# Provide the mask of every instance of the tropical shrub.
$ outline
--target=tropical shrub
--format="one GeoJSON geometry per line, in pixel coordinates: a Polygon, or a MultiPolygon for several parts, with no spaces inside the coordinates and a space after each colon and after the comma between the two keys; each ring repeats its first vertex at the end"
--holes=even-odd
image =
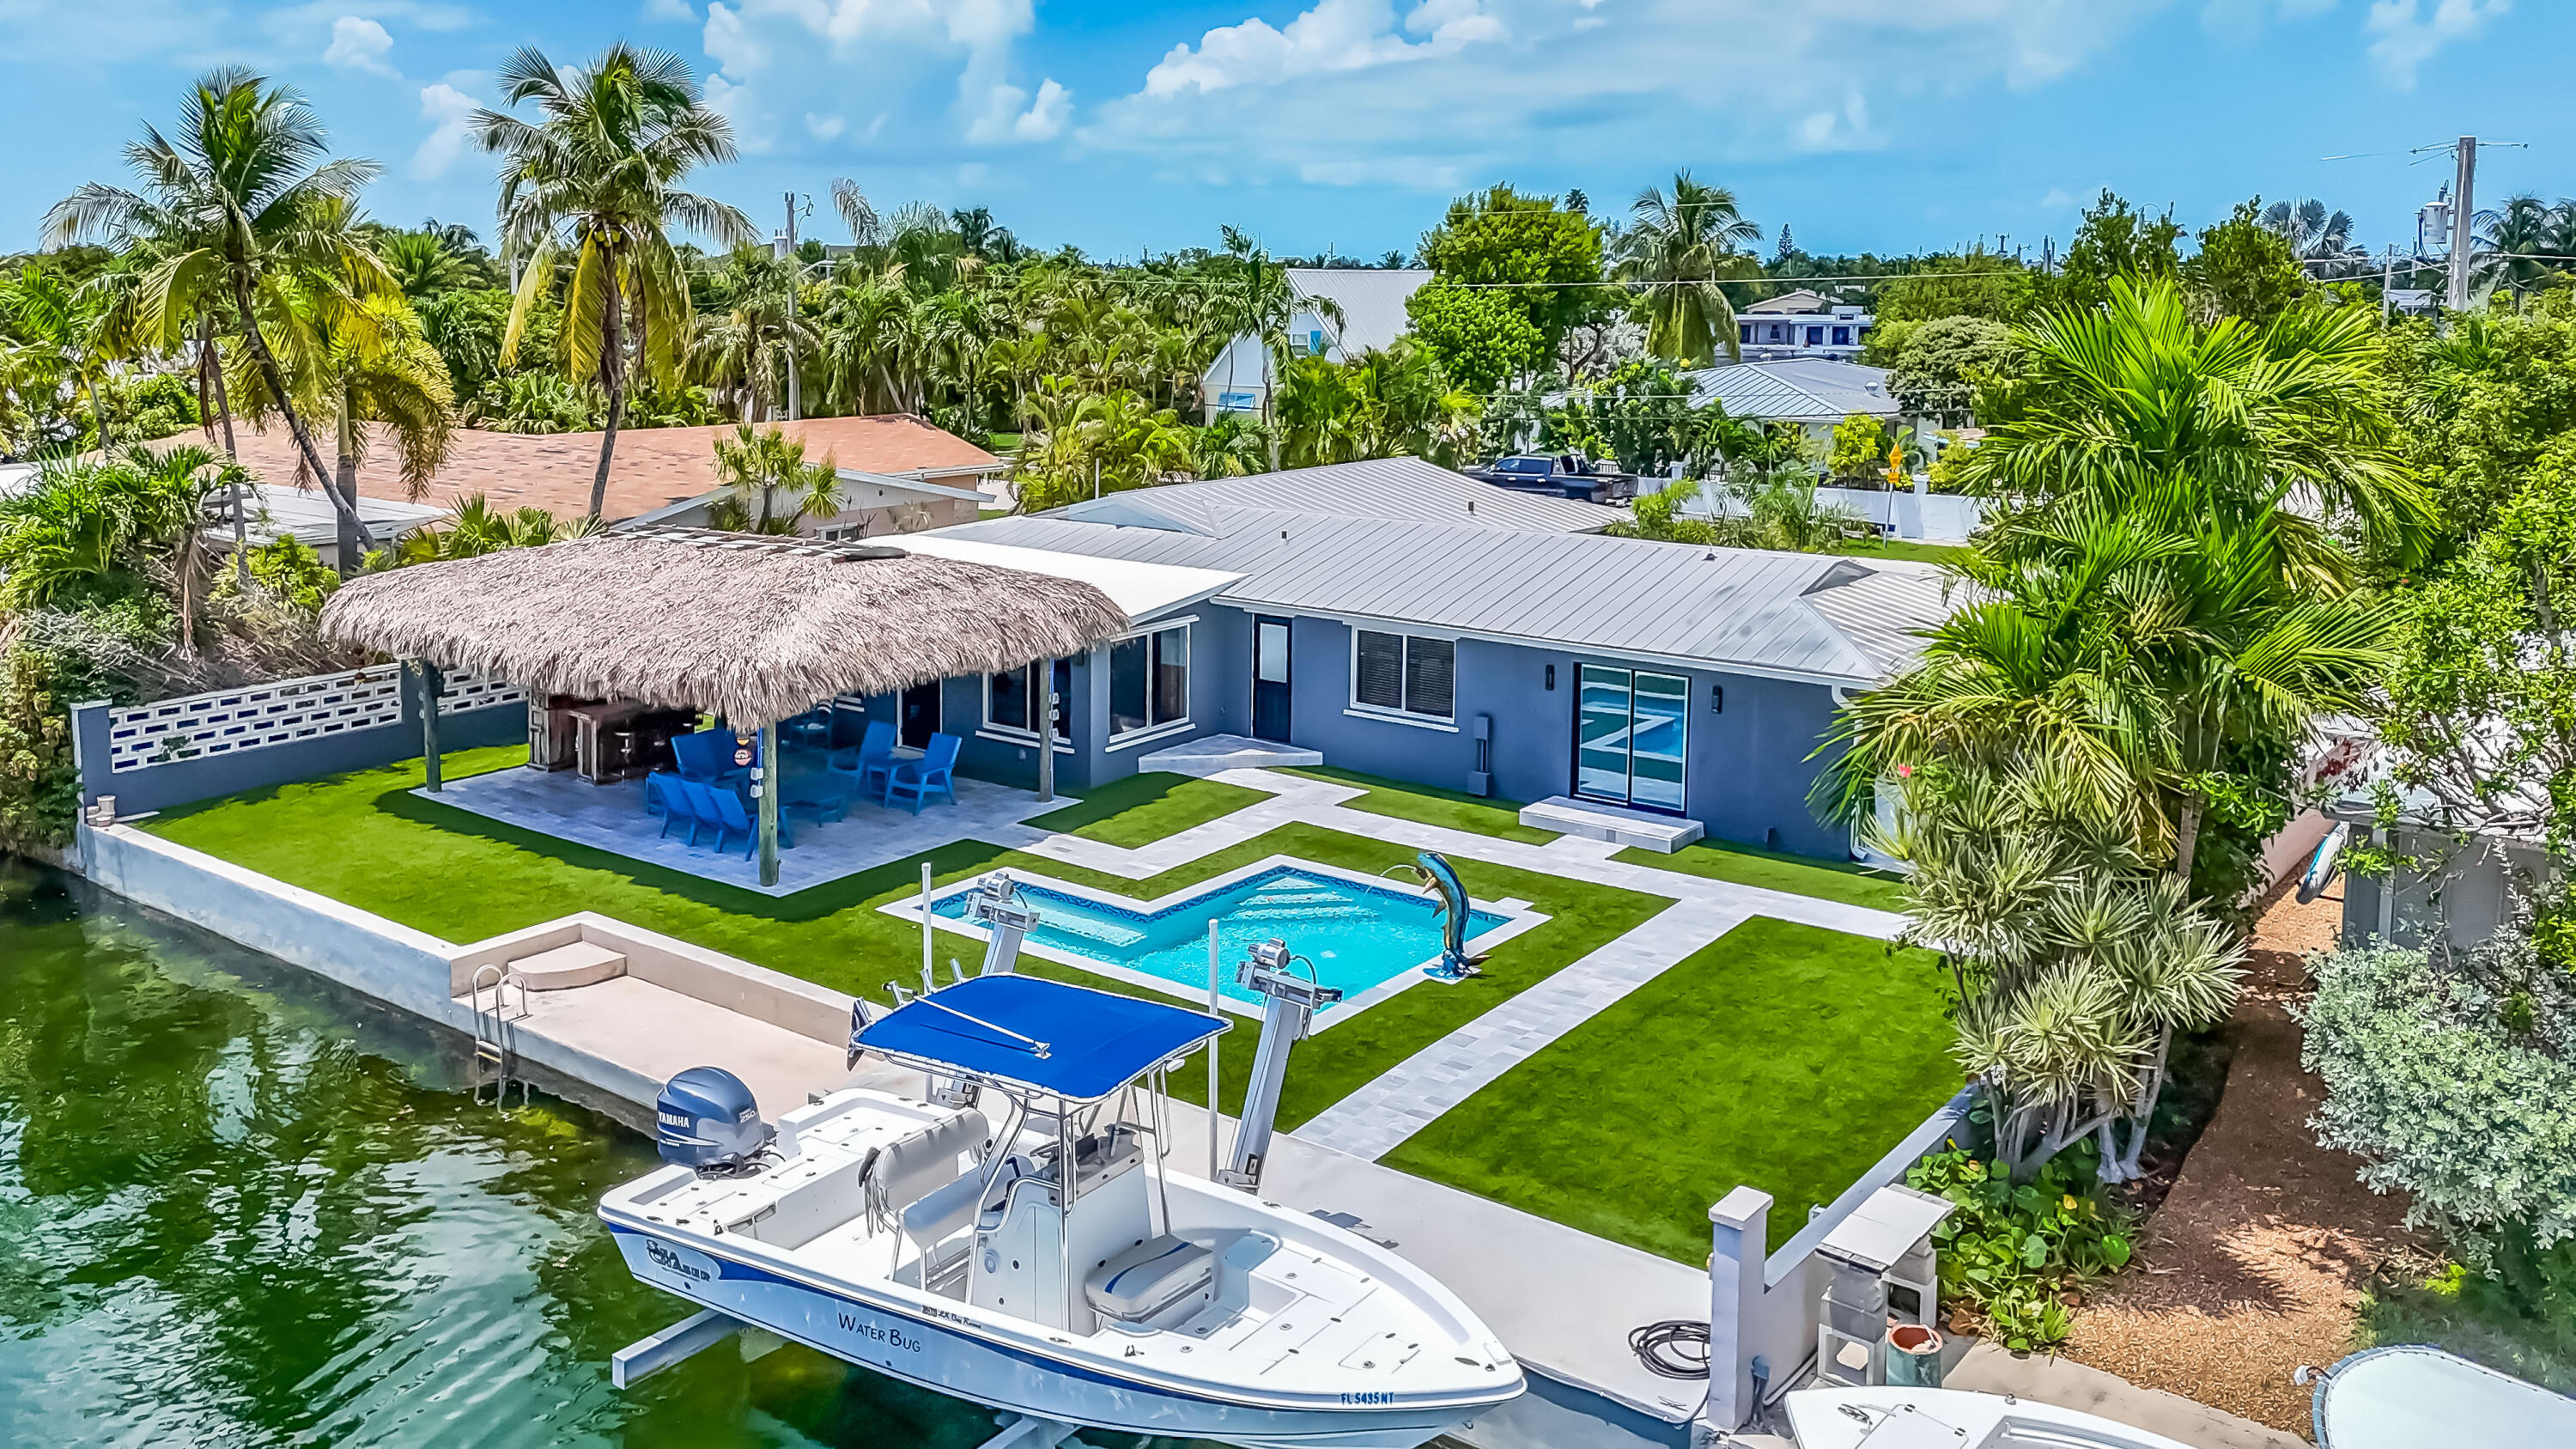
{"type": "Polygon", "coordinates": [[[2576,1027],[2576,973],[2543,959],[2521,931],[2507,931],[2472,951],[2444,959],[2421,949],[2347,949],[2324,958],[2317,968],[2317,992],[2302,1013],[2307,1035],[2302,1060],[2324,1083],[2327,1099],[2312,1121],[2322,1143],[2360,1156],[2365,1185],[2408,1194],[2410,1222],[2437,1225],[2457,1249],[2483,1263],[2511,1237],[2540,1252],[2576,1237],[2576,1027]]]}
{"type": "Polygon", "coordinates": [[[1948,1199],[1957,1209],[1933,1231],[1943,1298],[1970,1302],[1986,1315],[1990,1335],[2015,1352],[2048,1349],[2066,1340],[2073,1319],[2065,1295],[2083,1283],[2123,1268],[2134,1253],[2125,1216],[2100,1196],[2088,1152],[2072,1152],[2055,1159],[2031,1181],[2016,1183],[1996,1165],[1953,1145],[1909,1169],[1907,1185],[1948,1199]]]}

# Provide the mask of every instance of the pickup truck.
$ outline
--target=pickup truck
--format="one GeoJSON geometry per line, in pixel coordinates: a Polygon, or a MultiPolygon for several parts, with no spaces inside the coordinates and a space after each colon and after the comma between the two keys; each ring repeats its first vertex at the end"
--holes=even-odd
{"type": "Polygon", "coordinates": [[[1578,456],[1509,455],[1468,475],[1498,486],[1528,491],[1559,492],[1569,498],[1601,502],[1633,497],[1637,486],[1635,475],[1622,473],[1613,462],[1587,463],[1578,456]]]}

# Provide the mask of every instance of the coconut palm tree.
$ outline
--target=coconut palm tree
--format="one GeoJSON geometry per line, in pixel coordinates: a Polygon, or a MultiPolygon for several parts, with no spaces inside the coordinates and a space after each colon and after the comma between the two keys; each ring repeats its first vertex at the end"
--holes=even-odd
{"type": "Polygon", "coordinates": [[[561,334],[565,371],[576,381],[597,380],[609,402],[588,513],[601,518],[632,366],[639,365],[668,386],[686,353],[693,315],[686,280],[668,233],[675,227],[697,232],[726,247],[750,245],[756,234],[741,211],[679,187],[697,167],[731,162],[736,152],[729,121],[704,105],[696,79],[678,57],[620,42],[568,77],[533,46],[514,52],[498,73],[505,107],[533,102],[541,118],[534,124],[505,112],[478,109],[471,124],[482,148],[504,158],[499,209],[503,254],[525,267],[503,344],[503,362],[512,364],[530,313],[554,289],[558,262],[570,263],[561,334]]]}
{"type": "MultiPolygon", "coordinates": [[[[331,418],[335,443],[331,488],[355,498],[357,473],[364,464],[373,437],[365,423],[384,423],[400,455],[400,472],[409,498],[420,499],[445,461],[456,430],[456,402],[444,361],[427,340],[409,303],[397,293],[352,300],[329,290],[309,293],[283,288],[284,314],[269,330],[289,341],[291,399],[307,416],[331,418]]],[[[282,408],[260,375],[252,372],[235,391],[246,415],[257,421],[282,408]]]]}
{"type": "Polygon", "coordinates": [[[1718,279],[1738,273],[1747,264],[1738,246],[1761,240],[1761,228],[1742,217],[1732,190],[1697,183],[1686,169],[1675,176],[1671,197],[1650,185],[1635,199],[1618,269],[1618,277],[1645,287],[1638,305],[1648,325],[1647,352],[1686,366],[1703,366],[1712,362],[1720,342],[1729,360],[1741,358],[1735,314],[1718,279]]]}
{"type": "Polygon", "coordinates": [[[478,284],[472,270],[441,234],[425,230],[393,233],[378,244],[378,252],[402,294],[416,303],[447,291],[478,284]]]}
{"type": "Polygon", "coordinates": [[[813,352],[820,334],[801,314],[799,264],[792,258],[775,257],[766,249],[746,248],[732,254],[714,279],[717,295],[731,299],[723,311],[701,319],[689,353],[690,369],[708,386],[736,402],[736,417],[745,423],[767,421],[785,396],[795,355],[813,352]]]}
{"type": "Polygon", "coordinates": [[[913,301],[899,268],[879,271],[847,263],[824,288],[817,342],[822,385],[838,405],[860,414],[920,411],[922,403],[922,348],[913,301]]]}
{"type": "Polygon", "coordinates": [[[841,511],[838,471],[830,457],[808,464],[804,442],[775,428],[758,428],[743,422],[730,437],[718,437],[713,446],[717,479],[730,489],[728,515],[739,512],[742,531],[761,533],[793,533],[797,522],[808,517],[830,518],[841,511]],[[793,510],[783,516],[775,511],[781,493],[793,502],[793,510]]]}
{"type": "Polygon", "coordinates": [[[278,406],[305,464],[335,503],[346,568],[364,541],[355,498],[327,485],[333,474],[302,411],[293,403],[283,367],[263,330],[263,321],[286,310],[282,289],[336,292],[353,301],[395,286],[357,224],[354,197],[380,172],[374,161],[326,158],[328,133],[300,93],[237,67],[201,77],[182,104],[181,126],[175,141],[152,127],[126,149],[128,164],[144,182],[143,193],[97,183],[85,184],[48,213],[42,233],[48,246],[100,235],[121,252],[148,245],[158,259],[142,281],[141,314],[172,336],[213,297],[227,303],[233,328],[278,406]]]}
{"type": "Polygon", "coordinates": [[[2508,198],[2500,207],[2478,211],[2474,218],[2473,276],[2486,288],[2507,288],[2524,297],[2548,277],[2567,268],[2565,243],[2576,229],[2576,201],[2562,200],[2554,206],[2529,193],[2508,198]]]}
{"type": "Polygon", "coordinates": [[[108,341],[112,327],[108,294],[98,285],[77,286],[52,267],[29,263],[13,278],[0,279],[0,322],[27,353],[23,366],[36,383],[30,403],[40,396],[49,401],[66,383],[89,405],[100,449],[112,445],[101,393],[114,355],[108,341]]]}

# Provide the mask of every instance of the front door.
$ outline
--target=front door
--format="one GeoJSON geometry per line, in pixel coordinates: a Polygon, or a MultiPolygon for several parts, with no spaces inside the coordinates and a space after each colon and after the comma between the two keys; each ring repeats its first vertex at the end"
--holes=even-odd
{"type": "Polygon", "coordinates": [[[1684,809],[1689,681],[1683,677],[1585,664],[1579,666],[1576,705],[1575,795],[1667,813],[1679,813],[1684,809]]]}
{"type": "Polygon", "coordinates": [[[925,749],[934,734],[939,732],[942,683],[934,681],[903,691],[900,704],[899,741],[902,745],[925,749]]]}
{"type": "Polygon", "coordinates": [[[1291,695],[1289,658],[1290,624],[1285,618],[1255,617],[1255,634],[1252,731],[1257,739],[1288,744],[1291,725],[1291,695]]]}

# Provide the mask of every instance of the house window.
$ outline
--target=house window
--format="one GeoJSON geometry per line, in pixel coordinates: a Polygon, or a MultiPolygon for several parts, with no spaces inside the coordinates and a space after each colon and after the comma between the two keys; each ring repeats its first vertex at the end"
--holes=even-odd
{"type": "Polygon", "coordinates": [[[1832,329],[1832,343],[1836,346],[1850,346],[1852,339],[1852,334],[1850,326],[1837,326],[1832,329]]]}
{"type": "Polygon", "coordinates": [[[1451,640],[1356,630],[1354,651],[1353,702],[1358,707],[1448,721],[1454,717],[1455,644],[1451,640]]]}
{"type": "Polygon", "coordinates": [[[1806,346],[1819,346],[1823,344],[1824,336],[1824,328],[1820,326],[1810,326],[1806,329],[1806,346]]]}
{"type": "Polygon", "coordinates": [[[1773,323],[1769,325],[1767,340],[1774,342],[1784,341],[1786,337],[1785,324],[1773,323]]]}
{"type": "MultiPolygon", "coordinates": [[[[1044,714],[1044,699],[1039,686],[1038,663],[993,674],[988,677],[985,724],[996,730],[1035,734],[1036,720],[1044,714]]],[[[1058,740],[1071,739],[1069,700],[1071,692],[1070,660],[1053,660],[1054,691],[1060,704],[1054,730],[1058,740]]]]}
{"type": "Polygon", "coordinates": [[[1748,343],[1754,341],[1752,324],[1740,324],[1740,341],[1748,343]]]}
{"type": "Polygon", "coordinates": [[[1117,641],[1110,649],[1110,733],[1113,741],[1120,736],[1188,720],[1190,626],[1180,625],[1117,641]]]}

